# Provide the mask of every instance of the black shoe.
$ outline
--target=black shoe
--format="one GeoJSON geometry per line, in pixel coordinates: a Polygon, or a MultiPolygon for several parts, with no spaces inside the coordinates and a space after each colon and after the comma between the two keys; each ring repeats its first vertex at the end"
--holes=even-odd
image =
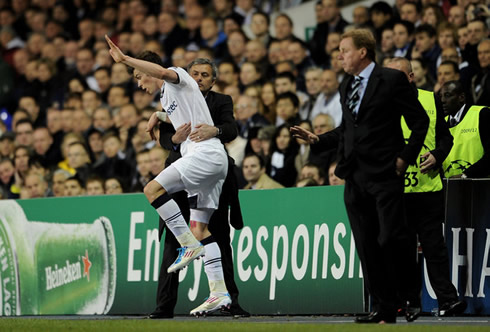
{"type": "Polygon", "coordinates": [[[439,316],[447,317],[448,316],[452,316],[456,315],[461,314],[466,310],[467,305],[465,301],[454,301],[452,302],[447,302],[440,306],[439,311],[439,316]]]}
{"type": "Polygon", "coordinates": [[[225,307],[221,309],[221,312],[224,314],[230,315],[234,317],[235,318],[244,318],[249,317],[251,316],[249,312],[246,311],[238,304],[234,305],[231,305],[229,309],[225,307]]]}
{"type": "Polygon", "coordinates": [[[405,317],[407,321],[408,322],[412,322],[414,321],[420,316],[421,312],[421,308],[419,307],[413,307],[407,306],[405,310],[405,317]]]}
{"type": "Polygon", "coordinates": [[[371,323],[373,324],[378,323],[383,323],[381,322],[388,323],[392,323],[392,324],[396,323],[396,314],[392,315],[387,315],[377,312],[371,312],[370,314],[366,316],[356,317],[355,322],[356,323],[366,324],[371,323]]]}
{"type": "Polygon", "coordinates": [[[148,318],[151,319],[171,319],[174,317],[173,313],[163,312],[165,311],[160,311],[156,310],[148,315],[148,318]]]}

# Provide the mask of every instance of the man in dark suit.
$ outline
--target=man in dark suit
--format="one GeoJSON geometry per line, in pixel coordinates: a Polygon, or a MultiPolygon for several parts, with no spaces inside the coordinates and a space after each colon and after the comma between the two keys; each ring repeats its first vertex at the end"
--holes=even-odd
{"type": "MultiPolygon", "coordinates": [[[[229,166],[219,203],[219,207],[210,219],[209,228],[220,248],[225,282],[232,301],[230,312],[233,316],[248,317],[249,313],[243,310],[238,303],[238,289],[234,280],[232,253],[230,243],[230,229],[228,211],[230,206],[230,222],[235,229],[241,229],[243,224],[238,197],[238,185],[233,168],[235,167],[233,159],[229,158],[229,166]]],[[[214,63],[206,59],[195,59],[188,67],[188,71],[198,84],[201,91],[204,95],[215,126],[203,125],[196,127],[199,128],[190,135],[192,140],[204,140],[214,137],[219,137],[223,144],[231,141],[237,137],[237,129],[233,113],[233,103],[230,96],[210,91],[216,80],[218,71],[214,63]]],[[[178,254],[177,250],[180,246],[172,232],[166,231],[163,258],[158,282],[157,297],[157,308],[148,317],[153,319],[166,318],[172,318],[178,295],[179,273],[168,273],[167,269],[175,260],[178,254]]],[[[171,125],[165,122],[160,122],[160,144],[165,148],[171,151],[166,163],[167,166],[181,157],[179,148],[179,144],[186,139],[187,135],[179,130],[175,131],[171,125]]],[[[177,202],[186,220],[189,220],[189,204],[186,192],[182,191],[173,195],[173,199],[177,202]]],[[[159,230],[160,240],[166,225],[160,217],[159,230]]]]}
{"type": "Polygon", "coordinates": [[[339,162],[335,172],[337,176],[346,180],[344,198],[348,215],[362,267],[366,285],[375,305],[370,315],[356,318],[356,323],[396,323],[397,280],[399,275],[406,272],[398,270],[404,264],[394,264],[398,261],[408,260],[409,250],[403,201],[404,183],[404,173],[408,165],[414,163],[423,144],[429,122],[428,118],[403,73],[398,71],[381,67],[375,64],[375,38],[369,30],[355,29],[344,34],[341,39],[339,59],[347,75],[340,87],[343,116],[342,125],[334,131],[318,136],[296,127],[292,130],[294,135],[315,143],[311,149],[330,147],[338,144],[339,162]],[[405,143],[401,127],[401,116],[403,116],[412,133],[407,143],[405,143]]]}

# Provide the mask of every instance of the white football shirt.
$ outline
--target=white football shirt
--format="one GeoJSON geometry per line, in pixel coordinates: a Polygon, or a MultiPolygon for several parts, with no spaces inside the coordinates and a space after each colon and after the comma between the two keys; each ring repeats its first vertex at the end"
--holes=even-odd
{"type": "MultiPolygon", "coordinates": [[[[179,83],[174,83],[164,82],[162,89],[163,93],[160,100],[163,108],[166,112],[172,123],[175,129],[186,123],[191,123],[192,128],[191,131],[194,131],[196,125],[201,124],[206,124],[214,126],[208,107],[196,81],[182,68],[171,67],[167,69],[175,71],[179,77],[179,83]]],[[[189,138],[182,143],[180,148],[182,156],[192,151],[195,144],[214,145],[212,146],[221,145],[220,139],[214,138],[197,143],[192,142],[189,138]]]]}

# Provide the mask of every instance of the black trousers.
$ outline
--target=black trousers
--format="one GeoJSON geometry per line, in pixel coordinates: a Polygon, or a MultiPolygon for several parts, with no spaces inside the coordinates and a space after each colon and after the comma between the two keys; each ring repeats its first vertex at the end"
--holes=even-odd
{"type": "MultiPolygon", "coordinates": [[[[457,292],[450,279],[449,259],[447,249],[443,235],[444,207],[444,196],[442,191],[437,192],[417,193],[405,194],[405,198],[407,219],[410,236],[411,251],[416,253],[417,237],[421,244],[423,253],[426,260],[428,276],[432,287],[438,299],[439,306],[445,303],[458,300],[457,292]]],[[[420,306],[420,297],[422,285],[420,270],[412,274],[407,276],[407,283],[412,283],[412,293],[408,295],[408,300],[420,306]]]]}
{"type": "Polygon", "coordinates": [[[409,247],[403,196],[403,178],[394,175],[385,179],[376,181],[365,179],[362,173],[354,172],[346,181],[344,196],[346,208],[354,237],[357,251],[360,259],[366,286],[373,299],[373,310],[379,312],[386,317],[396,318],[397,304],[397,292],[399,285],[400,276],[407,273],[407,270],[414,268],[403,263],[409,261],[409,247]]]}
{"type": "MultiPolygon", "coordinates": [[[[230,226],[228,220],[227,191],[223,187],[223,192],[220,198],[219,208],[213,214],[209,223],[209,229],[220,249],[224,277],[226,286],[232,300],[232,306],[237,305],[239,292],[234,279],[234,270],[231,245],[230,240],[230,226]]],[[[179,281],[179,273],[167,273],[167,269],[175,260],[178,254],[177,250],[180,246],[172,232],[167,229],[165,235],[163,255],[158,282],[156,302],[157,306],[156,310],[165,312],[172,315],[177,302],[179,281]]],[[[183,191],[172,195],[182,212],[187,222],[189,221],[189,205],[186,192],[183,191]]],[[[160,223],[164,222],[160,219],[160,223]]]]}

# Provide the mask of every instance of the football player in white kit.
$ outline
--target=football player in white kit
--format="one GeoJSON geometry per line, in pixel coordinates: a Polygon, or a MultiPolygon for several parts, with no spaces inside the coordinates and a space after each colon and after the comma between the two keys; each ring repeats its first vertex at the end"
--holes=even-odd
{"type": "MultiPolygon", "coordinates": [[[[167,69],[161,65],[161,59],[154,53],[145,51],[145,55],[141,60],[126,55],[106,36],[110,49],[110,53],[115,62],[121,62],[134,69],[133,75],[138,82],[138,86],[151,95],[160,90],[161,104],[177,133],[186,137],[180,147],[182,157],[165,169],[144,187],[144,194],[175,236],[182,248],[176,261],[169,267],[168,272],[175,272],[185,267],[195,259],[203,256],[206,273],[210,289],[210,295],[204,303],[190,312],[191,315],[203,315],[232,304],[224,281],[220,250],[208,229],[209,218],[218,206],[220,193],[227,173],[228,165],[227,155],[222,144],[218,138],[203,140],[198,136],[192,140],[191,135],[196,125],[203,124],[214,125],[206,102],[195,80],[183,69],[174,67],[167,69]],[[186,189],[190,204],[190,229],[187,225],[178,206],[169,194],[186,189]]],[[[154,139],[153,128],[159,122],[155,112],[148,121],[147,130],[154,139]]]]}

